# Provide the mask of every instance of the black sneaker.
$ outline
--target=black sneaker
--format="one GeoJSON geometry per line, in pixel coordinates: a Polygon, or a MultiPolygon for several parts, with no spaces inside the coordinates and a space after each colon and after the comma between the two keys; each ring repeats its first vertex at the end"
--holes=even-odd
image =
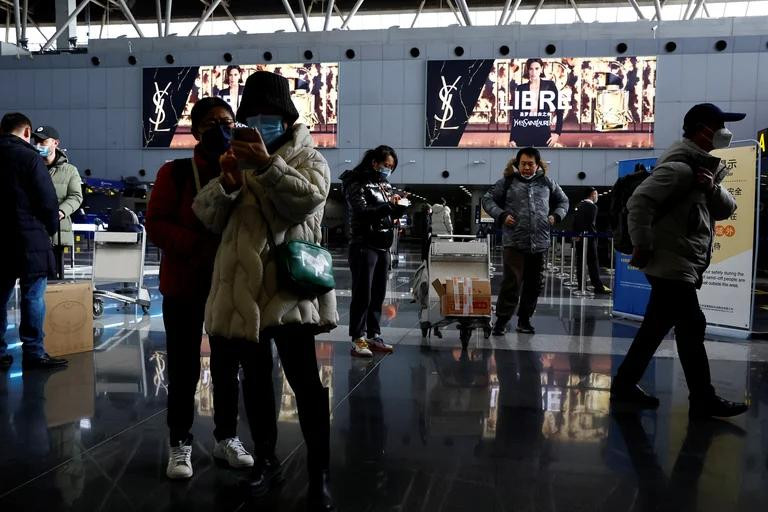
{"type": "Polygon", "coordinates": [[[46,370],[62,368],[68,366],[68,360],[61,358],[56,358],[50,357],[47,353],[44,356],[36,359],[26,358],[22,359],[22,370],[28,370],[41,369],[46,370]]]}
{"type": "Polygon", "coordinates": [[[604,287],[599,289],[597,287],[594,291],[595,295],[601,295],[605,296],[607,295],[611,295],[612,291],[608,288],[604,287]]]}
{"type": "Polygon", "coordinates": [[[610,400],[612,404],[620,404],[645,409],[653,409],[658,408],[660,402],[657,398],[649,394],[638,385],[630,386],[616,385],[614,381],[611,387],[611,393],[610,400]]]}
{"type": "Polygon", "coordinates": [[[7,354],[6,355],[0,356],[0,370],[7,370],[9,369],[13,362],[13,358],[11,355],[7,354]]]}
{"type": "Polygon", "coordinates": [[[518,333],[531,334],[535,334],[535,330],[529,320],[525,319],[519,319],[518,324],[516,330],[518,333]]]}
{"type": "Polygon", "coordinates": [[[492,333],[493,336],[504,336],[506,332],[507,325],[510,319],[506,317],[497,317],[496,321],[493,328],[492,333]]]}
{"type": "Polygon", "coordinates": [[[744,403],[732,402],[716,396],[703,400],[699,400],[691,399],[689,409],[689,417],[695,419],[703,419],[715,417],[723,418],[736,416],[742,414],[748,410],[748,406],[744,403]]]}

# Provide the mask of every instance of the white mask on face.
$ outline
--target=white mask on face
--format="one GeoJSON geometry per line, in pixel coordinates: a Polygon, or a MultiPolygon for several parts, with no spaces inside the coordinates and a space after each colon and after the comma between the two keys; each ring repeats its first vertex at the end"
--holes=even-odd
{"type": "Polygon", "coordinates": [[[720,149],[729,147],[732,139],[733,135],[731,131],[724,127],[714,132],[712,142],[714,149],[720,149]]]}

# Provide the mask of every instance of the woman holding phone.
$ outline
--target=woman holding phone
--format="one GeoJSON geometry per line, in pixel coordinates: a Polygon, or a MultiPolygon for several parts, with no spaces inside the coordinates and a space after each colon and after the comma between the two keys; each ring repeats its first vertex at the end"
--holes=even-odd
{"type": "Polygon", "coordinates": [[[350,308],[349,333],[352,341],[351,354],[355,357],[371,358],[374,351],[388,353],[393,351],[393,346],[385,342],[381,335],[380,321],[390,265],[390,251],[394,238],[395,221],[405,213],[409,201],[393,191],[388,179],[398,166],[397,155],[393,148],[383,145],[366,152],[358,166],[340,175],[350,225],[351,241],[349,249],[349,266],[352,273],[352,300],[350,308]]]}
{"type": "MultiPolygon", "coordinates": [[[[241,364],[244,372],[243,390],[250,427],[256,443],[251,488],[254,497],[271,491],[281,480],[280,462],[275,453],[277,437],[277,419],[272,377],[273,362],[271,344],[274,340],[287,379],[296,397],[300,426],[306,443],[309,480],[307,503],[310,510],[335,510],[329,486],[330,436],[329,394],[319,378],[315,349],[315,335],[335,328],[338,318],[334,291],[310,298],[297,295],[278,280],[276,247],[286,241],[299,240],[319,244],[321,240],[321,222],[330,185],[330,170],[323,156],[315,150],[308,127],[296,123],[299,115],[292,101],[287,79],[269,72],[260,71],[251,75],[246,82],[237,120],[251,128],[236,128],[230,150],[221,157],[221,175],[204,187],[195,199],[193,207],[200,220],[210,229],[223,235],[216,255],[211,291],[207,301],[205,317],[212,348],[223,354],[222,363],[235,370],[241,364]]],[[[229,381],[217,385],[227,388],[227,396],[237,394],[238,380],[235,371],[229,381]]],[[[237,411],[237,400],[216,402],[216,410],[237,411]]]]}

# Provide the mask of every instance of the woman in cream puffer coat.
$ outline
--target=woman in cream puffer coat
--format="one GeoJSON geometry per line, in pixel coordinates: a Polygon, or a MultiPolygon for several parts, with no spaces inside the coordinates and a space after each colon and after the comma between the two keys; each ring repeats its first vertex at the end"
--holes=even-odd
{"type": "Polygon", "coordinates": [[[278,286],[276,268],[268,242],[268,223],[277,246],[287,240],[303,240],[319,244],[321,240],[321,223],[330,183],[330,172],[326,161],[318,151],[312,148],[312,140],[307,126],[295,125],[292,139],[277,150],[269,167],[261,172],[249,171],[244,172],[244,186],[236,197],[222,193],[219,179],[214,180],[201,190],[192,207],[200,219],[211,231],[222,233],[222,240],[217,253],[211,288],[206,308],[205,323],[209,335],[258,342],[263,331],[282,326],[306,325],[315,333],[328,332],[336,327],[337,315],[335,292],[331,292],[312,300],[302,299],[278,286]]]}
{"type": "MultiPolygon", "coordinates": [[[[255,460],[251,483],[252,495],[261,496],[275,488],[281,479],[280,463],[275,454],[277,422],[273,385],[271,340],[275,342],[286,377],[296,397],[300,426],[306,442],[309,479],[307,502],[309,510],[334,511],[328,479],[330,423],[328,390],[320,382],[315,352],[315,334],[335,329],[338,318],[334,291],[313,299],[301,298],[279,285],[272,247],[290,239],[321,243],[321,222],[330,185],[330,172],[327,162],[314,147],[308,128],[295,122],[299,116],[292,102],[287,79],[269,72],[255,72],[248,78],[236,119],[259,130],[239,132],[226,156],[238,161],[222,166],[222,176],[201,189],[193,204],[194,212],[208,228],[223,235],[215,260],[210,294],[206,306],[206,328],[214,343],[231,347],[232,357],[221,364],[241,365],[244,373],[243,387],[246,410],[255,444],[255,460]]],[[[238,387],[236,375],[227,386],[238,387]]],[[[235,402],[224,407],[238,408],[235,402]]]]}

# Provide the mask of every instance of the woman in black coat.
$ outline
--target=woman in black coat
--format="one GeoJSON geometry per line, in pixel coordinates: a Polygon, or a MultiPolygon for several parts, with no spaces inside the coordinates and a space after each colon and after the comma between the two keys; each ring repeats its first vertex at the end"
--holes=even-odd
{"type": "Polygon", "coordinates": [[[511,105],[521,107],[512,110],[512,115],[510,121],[510,146],[515,147],[552,147],[558,144],[563,124],[563,110],[559,108],[559,92],[554,81],[543,79],[543,61],[539,59],[528,59],[525,64],[524,73],[529,82],[516,87],[516,100],[511,105]],[[554,110],[555,116],[555,123],[554,132],[551,128],[551,114],[554,110]],[[530,101],[534,107],[527,109],[523,108],[530,101]],[[526,100],[530,96],[530,100],[526,100]]]}
{"type": "Polygon", "coordinates": [[[394,192],[388,178],[397,166],[397,155],[390,146],[380,146],[366,152],[360,164],[352,170],[347,171],[340,176],[343,186],[350,229],[349,265],[352,273],[352,301],[350,309],[349,333],[352,340],[351,354],[356,357],[372,357],[372,351],[389,353],[394,349],[382,339],[379,321],[385,296],[390,262],[390,249],[394,238],[395,220],[405,213],[406,206],[400,204],[404,199],[394,192]]]}

